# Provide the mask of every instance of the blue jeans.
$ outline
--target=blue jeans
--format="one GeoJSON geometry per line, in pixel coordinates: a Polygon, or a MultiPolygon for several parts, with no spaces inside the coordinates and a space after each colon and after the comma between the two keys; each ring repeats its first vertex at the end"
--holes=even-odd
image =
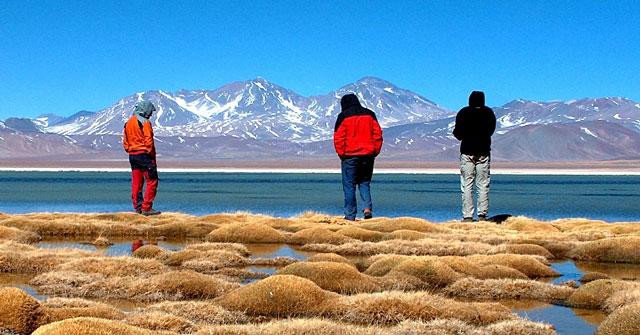
{"type": "Polygon", "coordinates": [[[345,218],[350,219],[355,219],[357,212],[357,204],[355,191],[357,185],[364,208],[372,211],[372,203],[370,191],[370,184],[372,177],[374,162],[374,156],[357,156],[343,159],[341,164],[343,189],[344,193],[344,208],[345,218]]]}

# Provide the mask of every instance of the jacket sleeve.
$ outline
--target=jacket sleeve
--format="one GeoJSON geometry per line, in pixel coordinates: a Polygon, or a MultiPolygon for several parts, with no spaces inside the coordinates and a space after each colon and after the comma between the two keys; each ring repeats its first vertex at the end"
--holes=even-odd
{"type": "Polygon", "coordinates": [[[454,137],[460,141],[462,141],[464,137],[465,128],[464,127],[464,121],[462,115],[462,111],[460,111],[456,116],[455,124],[453,132],[454,137]]]}
{"type": "Polygon", "coordinates": [[[144,147],[146,152],[153,155],[155,154],[155,148],[154,144],[153,131],[150,122],[145,122],[143,126],[143,141],[144,147]]]}
{"type": "Polygon", "coordinates": [[[124,150],[127,152],[129,151],[129,144],[127,136],[126,125],[126,123],[123,130],[123,134],[122,141],[124,150]]]}
{"type": "Polygon", "coordinates": [[[377,156],[380,154],[383,142],[383,132],[376,118],[374,116],[373,123],[372,136],[374,143],[374,155],[377,156]]]}
{"type": "Polygon", "coordinates": [[[339,115],[336,121],[334,132],[334,147],[337,154],[341,157],[345,155],[346,145],[346,130],[343,124],[343,116],[339,115]]]}
{"type": "Polygon", "coordinates": [[[491,136],[494,134],[496,127],[496,117],[493,111],[491,110],[489,110],[489,136],[491,136]]]}

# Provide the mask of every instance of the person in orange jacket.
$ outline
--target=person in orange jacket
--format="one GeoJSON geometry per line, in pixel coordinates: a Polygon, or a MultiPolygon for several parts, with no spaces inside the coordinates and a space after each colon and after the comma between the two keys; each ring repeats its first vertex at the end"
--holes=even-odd
{"type": "Polygon", "coordinates": [[[158,177],[153,130],[149,119],[155,110],[155,106],[150,101],[142,101],[136,104],[134,114],[126,123],[124,127],[123,142],[124,149],[129,155],[129,161],[131,165],[132,175],[132,189],[131,193],[134,210],[138,213],[146,216],[155,215],[162,213],[153,208],[153,202],[157,193],[158,177]],[[147,185],[142,199],[142,191],[145,180],[147,185]]]}

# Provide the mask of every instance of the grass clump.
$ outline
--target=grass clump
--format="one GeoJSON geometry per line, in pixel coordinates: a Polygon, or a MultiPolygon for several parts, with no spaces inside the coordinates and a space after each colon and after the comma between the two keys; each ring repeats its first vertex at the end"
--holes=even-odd
{"type": "Polygon", "coordinates": [[[42,239],[39,235],[33,232],[21,230],[17,228],[10,227],[0,226],[0,240],[9,240],[14,241],[18,243],[22,243],[29,244],[38,242],[42,239]]]}
{"type": "Polygon", "coordinates": [[[607,275],[603,273],[597,272],[587,272],[581,277],[579,281],[583,283],[587,283],[591,282],[595,280],[604,279],[609,279],[611,278],[607,275]]]}
{"type": "Polygon", "coordinates": [[[636,304],[640,304],[640,287],[637,288],[614,292],[605,302],[604,306],[604,310],[610,313],[619,308],[627,305],[636,304]]]}
{"type": "Polygon", "coordinates": [[[617,292],[622,291],[640,288],[640,284],[635,282],[607,279],[603,279],[593,281],[579,287],[566,301],[569,306],[583,308],[601,309],[605,307],[605,302],[617,292]]]}
{"type": "Polygon", "coordinates": [[[491,253],[501,254],[500,253],[514,254],[529,255],[536,255],[544,257],[548,259],[553,259],[554,255],[542,246],[534,244],[503,244],[493,248],[491,253]]]}
{"type": "Polygon", "coordinates": [[[249,322],[249,318],[244,313],[236,311],[229,311],[220,306],[210,302],[200,301],[183,301],[179,302],[162,302],[148,307],[144,311],[158,311],[178,316],[186,319],[197,324],[204,324],[208,325],[221,324],[236,324],[249,322]]]}
{"type": "Polygon", "coordinates": [[[194,323],[184,318],[174,315],[158,311],[143,311],[130,314],[124,321],[130,325],[154,331],[169,331],[177,333],[186,333],[190,334],[195,332],[199,329],[194,323]]]}
{"type": "Polygon", "coordinates": [[[41,307],[38,301],[23,291],[17,288],[0,288],[0,329],[5,329],[21,335],[25,335],[29,334],[39,326],[43,319],[46,319],[46,313],[41,307]]]}
{"type": "Polygon", "coordinates": [[[50,298],[43,302],[42,306],[48,317],[48,322],[53,322],[78,317],[93,317],[114,320],[121,320],[126,316],[121,310],[117,309],[112,306],[102,303],[81,299],[50,298]]]}
{"type": "Polygon", "coordinates": [[[486,300],[511,299],[524,299],[551,302],[565,301],[575,290],[566,286],[548,284],[532,280],[508,279],[492,279],[482,280],[471,278],[463,278],[445,288],[445,293],[452,296],[486,300]]]}
{"type": "Polygon", "coordinates": [[[283,243],[285,240],[285,236],[275,229],[267,225],[258,223],[254,223],[250,224],[228,224],[214,230],[205,237],[208,242],[226,242],[249,243],[283,243]]]}
{"type": "Polygon", "coordinates": [[[73,260],[62,264],[56,267],[55,271],[75,271],[89,273],[95,273],[102,274],[106,276],[147,276],[167,272],[169,269],[159,261],[154,259],[141,259],[124,256],[122,257],[90,257],[73,260]]]}
{"type": "Polygon", "coordinates": [[[533,256],[527,255],[503,254],[498,254],[494,255],[476,255],[467,257],[470,261],[482,266],[493,265],[500,265],[509,267],[519,271],[530,278],[549,277],[555,277],[560,275],[557,272],[541,262],[533,256]]]}
{"type": "Polygon", "coordinates": [[[339,295],[322,289],[312,281],[301,277],[289,275],[276,275],[251,284],[238,288],[215,300],[221,306],[228,310],[245,312],[247,314],[279,317],[285,317],[316,314],[322,312],[327,306],[327,301],[337,299],[339,295]]]}
{"type": "Polygon", "coordinates": [[[640,334],[640,304],[627,305],[616,310],[605,319],[600,325],[595,335],[635,335],[640,334]]]}
{"type": "MultiPolygon", "coordinates": [[[[353,239],[355,239],[363,241],[376,242],[380,241],[384,239],[386,235],[383,233],[376,231],[369,230],[365,229],[355,226],[348,226],[337,231],[337,233],[353,239]]],[[[313,242],[316,243],[324,243],[322,242],[313,242]]]]}
{"type": "Polygon", "coordinates": [[[400,287],[417,289],[428,288],[439,288],[451,284],[463,276],[453,270],[445,263],[435,259],[414,258],[410,258],[398,263],[385,275],[385,282],[388,287],[400,287]],[[415,279],[419,279],[420,283],[416,288],[414,283],[416,283],[415,279]]]}
{"type": "Polygon", "coordinates": [[[354,266],[343,263],[331,262],[299,262],[290,265],[279,271],[278,274],[287,275],[294,275],[311,280],[321,288],[329,291],[347,294],[380,291],[381,287],[375,279],[367,275],[360,273],[354,266]]]}
{"type": "Polygon", "coordinates": [[[353,239],[347,236],[337,233],[325,228],[319,227],[309,228],[301,230],[291,235],[288,240],[288,243],[293,244],[297,244],[301,245],[311,243],[341,244],[349,242],[353,240],[353,239]]]}
{"type": "Polygon", "coordinates": [[[308,262],[331,262],[342,263],[350,265],[354,264],[348,259],[347,258],[334,253],[317,253],[319,254],[315,254],[306,260],[308,262]]]}
{"type": "Polygon", "coordinates": [[[627,263],[640,264],[640,236],[629,236],[627,237],[622,237],[610,238],[587,242],[580,244],[568,254],[572,259],[584,261],[601,262],[627,263]]]}
{"type": "Polygon", "coordinates": [[[410,230],[424,233],[443,232],[447,231],[448,229],[429,222],[425,220],[416,218],[406,217],[401,217],[399,218],[382,218],[371,220],[370,222],[359,224],[358,227],[369,230],[381,232],[390,233],[399,230],[410,230]]]}
{"type": "Polygon", "coordinates": [[[32,335],[107,335],[152,335],[177,334],[173,332],[167,332],[153,331],[133,326],[128,325],[122,322],[97,318],[81,317],[51,323],[38,328],[32,335]]]}

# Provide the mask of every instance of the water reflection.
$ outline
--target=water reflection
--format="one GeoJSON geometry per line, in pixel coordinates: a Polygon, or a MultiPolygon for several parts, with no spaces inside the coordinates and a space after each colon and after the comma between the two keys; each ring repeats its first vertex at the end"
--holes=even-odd
{"type": "Polygon", "coordinates": [[[293,258],[299,260],[305,260],[315,254],[314,252],[305,252],[294,246],[283,244],[244,244],[249,250],[252,258],[265,258],[288,257],[293,258]]]}

